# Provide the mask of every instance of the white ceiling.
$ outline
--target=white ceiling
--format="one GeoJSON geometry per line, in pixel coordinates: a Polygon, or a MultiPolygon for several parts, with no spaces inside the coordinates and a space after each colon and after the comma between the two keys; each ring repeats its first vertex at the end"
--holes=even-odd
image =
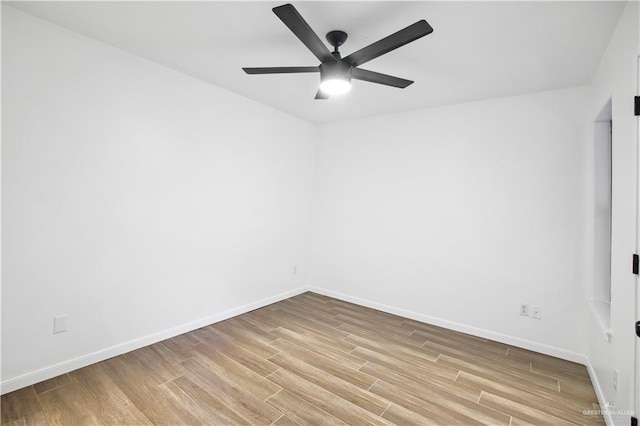
{"type": "Polygon", "coordinates": [[[624,2],[573,1],[569,2],[393,2],[294,2],[295,7],[321,38],[330,30],[338,29],[348,32],[349,38],[341,50],[344,56],[421,19],[426,19],[435,30],[432,34],[367,63],[364,68],[413,80],[414,84],[403,90],[354,80],[351,93],[323,101],[313,99],[319,83],[319,74],[246,75],[240,67],[317,65],[318,61],[271,11],[280,2],[86,2],[8,2],[11,6],[54,23],[315,123],[348,119],[589,84],[624,7],[624,2]]]}

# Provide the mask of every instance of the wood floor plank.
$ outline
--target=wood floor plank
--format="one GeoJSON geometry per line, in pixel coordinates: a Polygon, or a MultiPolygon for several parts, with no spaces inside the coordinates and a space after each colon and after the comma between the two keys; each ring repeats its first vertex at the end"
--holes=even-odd
{"type": "Polygon", "coordinates": [[[369,308],[352,303],[336,299],[330,299],[325,305],[330,306],[332,311],[356,313],[367,316],[367,315],[373,319],[392,324],[400,324],[405,318],[389,313],[369,308]]]}
{"type": "Polygon", "coordinates": [[[141,412],[154,405],[162,403],[166,397],[165,393],[158,387],[158,382],[137,368],[137,365],[131,362],[124,356],[112,358],[99,364],[103,367],[111,379],[124,393],[141,412]]]}
{"type": "Polygon", "coordinates": [[[191,349],[180,346],[171,339],[166,340],[152,345],[148,347],[158,354],[163,360],[171,365],[177,364],[193,356],[193,353],[191,349]]]}
{"type": "Polygon", "coordinates": [[[72,380],[69,384],[50,390],[39,395],[43,410],[52,425],[98,424],[103,425],[144,424],[152,424],[125,394],[111,379],[99,363],[87,367],[73,372],[69,374],[72,380]]]}
{"type": "Polygon", "coordinates": [[[301,426],[295,422],[285,415],[283,415],[271,425],[275,426],[301,426]]]}
{"type": "Polygon", "coordinates": [[[387,410],[383,413],[382,417],[394,424],[405,426],[421,426],[435,424],[437,424],[430,419],[426,418],[415,412],[393,403],[391,403],[387,410]]]}
{"type": "Polygon", "coordinates": [[[273,310],[268,310],[263,308],[256,310],[243,315],[249,321],[262,327],[268,331],[271,331],[276,328],[283,325],[283,321],[279,317],[273,310]]]}
{"type": "Polygon", "coordinates": [[[298,297],[306,299],[315,302],[326,304],[326,303],[335,301],[336,299],[331,298],[317,293],[311,292],[306,292],[296,296],[298,297]]]}
{"type": "Polygon", "coordinates": [[[437,329],[426,331],[424,329],[416,330],[413,334],[421,336],[428,340],[435,340],[442,339],[446,342],[448,342],[472,351],[489,354],[494,354],[506,359],[509,346],[502,343],[484,339],[458,332],[449,331],[449,334],[442,329],[438,328],[437,329]]]}
{"type": "Polygon", "coordinates": [[[379,311],[371,310],[367,308],[354,308],[334,307],[330,310],[334,315],[334,319],[339,320],[338,317],[343,316],[366,323],[370,325],[378,325],[389,326],[391,331],[409,335],[415,329],[403,322],[403,318],[379,311]]]}
{"type": "Polygon", "coordinates": [[[60,387],[70,383],[71,379],[68,374],[64,374],[53,378],[36,384],[34,384],[34,388],[38,394],[60,387]]]}
{"type": "Polygon", "coordinates": [[[365,363],[365,360],[349,353],[344,352],[337,349],[318,342],[311,342],[307,337],[283,328],[274,329],[274,334],[278,334],[282,339],[287,340],[297,345],[323,355],[346,366],[357,369],[365,363]]]}
{"type": "Polygon", "coordinates": [[[422,348],[425,342],[424,338],[413,335],[400,335],[392,334],[371,330],[365,329],[349,324],[344,324],[337,328],[346,332],[350,335],[354,335],[379,341],[392,342],[408,347],[413,347],[423,349],[427,352],[428,348],[422,348]]]}
{"type": "Polygon", "coordinates": [[[394,357],[414,365],[428,369],[436,368],[434,365],[440,354],[427,350],[403,346],[391,342],[387,342],[365,338],[355,335],[351,335],[344,339],[346,341],[355,345],[360,348],[365,348],[378,353],[394,357]]]}
{"type": "Polygon", "coordinates": [[[324,312],[323,310],[315,310],[307,308],[294,301],[295,300],[288,299],[282,303],[281,309],[290,314],[306,319],[315,323],[323,328],[327,327],[331,328],[335,328],[343,324],[339,321],[334,319],[334,314],[324,312]],[[308,314],[313,313],[313,316],[308,314]]]}
{"type": "MultiPolygon", "coordinates": [[[[413,412],[429,420],[430,423],[444,425],[456,424],[467,425],[481,425],[484,424],[474,419],[447,409],[443,407],[424,399],[419,398],[412,394],[392,385],[388,384],[383,381],[378,381],[371,387],[371,392],[381,396],[399,406],[404,407],[413,412]]],[[[508,420],[501,424],[508,425],[508,420]]]]}
{"type": "Polygon", "coordinates": [[[247,314],[241,316],[235,317],[238,323],[257,333],[260,333],[263,337],[267,338],[270,336],[270,332],[278,326],[273,326],[268,324],[263,321],[259,321],[252,317],[247,314]]]}
{"type": "Polygon", "coordinates": [[[449,330],[444,328],[426,324],[411,320],[405,320],[404,323],[415,328],[414,334],[422,335],[428,338],[435,338],[439,337],[444,338],[451,342],[455,342],[470,347],[477,347],[481,348],[486,352],[493,352],[501,355],[506,356],[509,345],[460,332],[449,330]]]}
{"type": "Polygon", "coordinates": [[[333,328],[329,327],[325,329],[317,327],[316,325],[301,321],[295,318],[288,317],[286,312],[283,311],[279,316],[281,320],[278,327],[272,331],[282,328],[293,331],[299,334],[305,335],[320,336],[325,340],[330,340],[334,343],[347,336],[349,333],[343,331],[338,328],[333,328]]]}
{"type": "Polygon", "coordinates": [[[338,426],[346,426],[347,424],[323,410],[283,389],[279,392],[267,399],[266,402],[270,404],[283,413],[289,418],[299,425],[338,426]]]}
{"type": "Polygon", "coordinates": [[[282,413],[266,403],[260,398],[245,390],[223,375],[209,369],[198,361],[190,358],[182,363],[190,375],[191,380],[219,401],[230,410],[238,415],[251,424],[270,424],[282,416],[282,413]]]}
{"type": "Polygon", "coordinates": [[[585,400],[590,401],[597,403],[597,397],[595,393],[594,389],[591,383],[586,383],[582,381],[578,381],[567,379],[559,379],[559,388],[561,392],[581,398],[585,400]]]}
{"type": "Polygon", "coordinates": [[[294,357],[282,354],[279,354],[269,359],[274,363],[308,381],[315,384],[356,405],[375,414],[380,415],[388,407],[388,402],[370,392],[341,379],[328,374],[294,357]]]}
{"type": "Polygon", "coordinates": [[[527,398],[532,401],[550,401],[546,405],[556,406],[562,411],[568,409],[580,412],[591,407],[592,401],[579,398],[553,389],[551,390],[539,386],[535,383],[528,384],[514,380],[509,376],[504,377],[500,376],[492,376],[489,374],[479,374],[462,371],[456,381],[469,384],[478,388],[498,395],[502,395],[507,392],[514,396],[518,396],[523,400],[527,398]]]}
{"type": "Polygon", "coordinates": [[[453,347],[464,352],[497,360],[510,365],[516,368],[529,369],[531,363],[523,359],[509,358],[507,355],[507,348],[501,345],[495,347],[490,343],[486,343],[476,340],[470,340],[466,338],[461,338],[456,334],[449,336],[440,332],[436,333],[426,332],[417,329],[411,336],[423,338],[425,341],[423,347],[435,348],[436,347],[453,347]]]}
{"type": "Polygon", "coordinates": [[[89,425],[93,424],[244,425],[284,426],[366,424],[429,425],[477,425],[516,426],[578,424],[603,424],[602,415],[583,415],[584,410],[599,410],[599,405],[586,368],[579,364],[364,307],[310,292],[306,292],[264,307],[136,350],[2,396],[0,424],[5,425],[89,425]]]}
{"type": "Polygon", "coordinates": [[[553,416],[529,406],[512,401],[512,400],[488,393],[482,392],[479,403],[495,409],[502,412],[536,425],[547,425],[551,426],[562,425],[574,425],[576,424],[553,416]]]}
{"type": "MultiPolygon", "coordinates": [[[[116,424],[136,423],[141,424],[150,424],[141,411],[133,404],[131,400],[121,388],[112,378],[102,363],[98,363],[67,373],[74,383],[80,383],[92,394],[99,403],[100,410],[102,411],[99,418],[103,420],[105,416],[109,416],[105,424],[112,421],[116,424]]],[[[63,393],[67,391],[66,386],[51,390],[63,393]]],[[[43,397],[51,392],[47,392],[40,395],[41,403],[43,397]]]]}
{"type": "Polygon", "coordinates": [[[157,425],[195,425],[201,422],[192,414],[184,404],[178,403],[176,398],[168,396],[163,403],[150,407],[142,413],[154,424],[157,425]]]}
{"type": "Polygon", "coordinates": [[[476,376],[465,372],[461,372],[456,381],[476,387],[483,391],[482,396],[486,393],[505,398],[513,402],[521,405],[530,407],[554,417],[562,419],[566,421],[580,424],[584,419],[582,411],[590,408],[590,405],[583,404],[569,405],[551,397],[543,397],[530,392],[523,391],[507,384],[501,383],[476,376]]]}
{"type": "Polygon", "coordinates": [[[373,362],[368,362],[359,370],[379,379],[394,385],[412,393],[417,396],[423,398],[430,398],[434,392],[439,394],[444,398],[452,398],[452,395],[475,403],[479,398],[481,391],[477,389],[454,381],[436,377],[423,378],[415,376],[412,371],[403,371],[399,372],[379,365],[373,362]]]}
{"type": "Polygon", "coordinates": [[[365,319],[354,314],[342,313],[335,317],[335,320],[352,325],[381,333],[383,332],[392,335],[404,335],[409,336],[415,331],[406,325],[400,324],[386,323],[369,319],[365,319]]]}
{"type": "Polygon", "coordinates": [[[349,334],[336,328],[328,326],[320,321],[311,320],[308,314],[306,317],[292,313],[288,309],[283,309],[277,314],[289,323],[297,324],[297,326],[305,328],[327,336],[340,339],[345,337],[349,334]]]}
{"type": "Polygon", "coordinates": [[[585,368],[579,370],[567,369],[560,365],[546,364],[539,361],[531,361],[531,372],[559,379],[569,379],[573,381],[581,381],[588,384],[591,382],[585,366],[581,366],[585,368]]]}
{"type": "Polygon", "coordinates": [[[170,342],[178,347],[185,348],[183,349],[188,349],[201,342],[193,335],[193,331],[179,335],[177,335],[171,338],[162,341],[163,343],[170,342]]]}
{"type": "Polygon", "coordinates": [[[258,342],[267,345],[278,337],[274,336],[269,332],[264,331],[239,317],[234,317],[218,323],[214,324],[213,328],[224,333],[228,336],[235,340],[249,340],[258,342]]]}
{"type": "Polygon", "coordinates": [[[33,386],[29,386],[22,389],[3,395],[0,400],[0,418],[2,423],[5,423],[25,417],[42,410],[36,392],[33,386]]]}
{"type": "Polygon", "coordinates": [[[46,426],[51,424],[46,416],[42,410],[30,413],[27,415],[14,420],[7,423],[2,423],[3,425],[10,426],[46,426]]]}
{"type": "Polygon", "coordinates": [[[368,389],[375,382],[376,378],[349,367],[344,366],[342,363],[337,362],[332,359],[302,347],[283,339],[281,339],[271,344],[285,353],[302,360],[306,363],[315,367],[329,374],[339,378],[363,389],[368,389]]]}
{"type": "Polygon", "coordinates": [[[447,365],[460,370],[493,380],[497,380],[505,382],[509,382],[513,385],[520,385],[527,388],[535,387],[540,389],[541,392],[548,392],[559,393],[559,384],[557,380],[549,377],[538,376],[529,372],[516,369],[510,369],[504,365],[501,369],[499,365],[493,364],[488,365],[476,358],[457,358],[447,355],[441,355],[437,363],[447,365]],[[466,360],[471,359],[471,361],[466,360]]]}
{"type": "MultiPolygon", "coordinates": [[[[508,425],[510,417],[491,409],[481,406],[477,402],[479,396],[472,400],[455,391],[456,385],[449,385],[445,382],[437,383],[424,383],[417,385],[407,385],[407,381],[389,371],[378,366],[372,365],[372,369],[380,376],[380,380],[370,390],[383,396],[393,393],[404,396],[411,395],[416,398],[408,398],[409,400],[413,399],[414,403],[416,399],[430,402],[434,407],[440,407],[442,414],[448,413],[452,416],[458,415],[458,421],[462,421],[466,417],[488,425],[508,425]]],[[[397,401],[393,401],[399,405],[404,405],[397,401]]],[[[458,391],[466,391],[466,389],[458,389],[458,391]]]]}
{"type": "Polygon", "coordinates": [[[47,414],[47,417],[52,425],[99,425],[103,423],[98,416],[96,404],[92,397],[88,395],[88,390],[82,385],[78,383],[72,383],[67,385],[63,393],[58,391],[59,388],[43,394],[41,400],[47,414]]]}
{"type": "MultiPolygon", "coordinates": [[[[502,366],[512,369],[519,370],[528,374],[532,374],[530,370],[531,366],[530,363],[520,360],[509,359],[504,355],[493,353],[489,351],[484,352],[475,348],[471,348],[456,344],[443,338],[441,341],[432,340],[428,340],[424,343],[423,347],[433,351],[438,352],[443,355],[448,355],[454,358],[464,360],[471,362],[495,367],[502,366]]],[[[554,383],[557,388],[557,380],[548,376],[547,382],[554,383]]]]}
{"type": "Polygon", "coordinates": [[[415,377],[424,378],[426,382],[432,377],[439,377],[454,380],[457,375],[459,370],[435,363],[427,369],[415,364],[396,357],[390,356],[377,351],[373,351],[363,347],[359,347],[350,353],[368,361],[373,362],[397,371],[411,371],[415,377]]]}
{"type": "Polygon", "coordinates": [[[245,425],[251,424],[246,421],[240,416],[227,408],[222,403],[186,377],[180,377],[171,382],[164,384],[171,394],[175,396],[175,400],[187,409],[192,416],[198,419],[197,424],[245,425]]]}
{"type": "Polygon", "coordinates": [[[323,315],[327,315],[331,317],[336,316],[329,305],[313,301],[306,298],[302,295],[298,295],[287,300],[294,302],[299,306],[305,310],[315,313],[319,312],[323,315]]]}
{"type": "Polygon", "coordinates": [[[206,365],[216,370],[235,382],[243,388],[264,400],[279,391],[281,388],[257,373],[240,364],[206,344],[202,343],[193,347],[198,359],[204,361],[206,365]]]}
{"type": "Polygon", "coordinates": [[[507,356],[511,358],[521,359],[532,362],[541,366],[545,365],[552,368],[562,371],[572,372],[579,377],[588,378],[588,373],[585,366],[577,363],[553,357],[521,348],[510,347],[507,356]]]}
{"type": "MultiPolygon", "coordinates": [[[[338,339],[318,332],[307,327],[300,327],[288,322],[287,324],[277,327],[291,331],[308,338],[312,341],[316,341],[324,345],[332,347],[343,352],[348,353],[354,349],[355,349],[356,345],[346,342],[342,338],[338,339]]],[[[344,336],[348,338],[348,335],[344,336]]]]}
{"type": "Polygon", "coordinates": [[[213,335],[220,339],[242,347],[251,352],[261,357],[266,358],[274,355],[278,352],[269,346],[270,341],[262,337],[247,330],[243,331],[233,326],[228,325],[224,326],[219,326],[219,324],[214,324],[214,325],[206,328],[206,332],[210,335],[213,335]]]}
{"type": "Polygon", "coordinates": [[[511,418],[511,426],[536,426],[535,424],[531,423],[513,416],[511,418]]]}
{"type": "Polygon", "coordinates": [[[173,366],[173,364],[162,356],[162,352],[156,350],[151,346],[147,346],[130,352],[124,356],[132,360],[133,365],[147,376],[153,378],[158,385],[174,379],[180,376],[180,371],[173,366]]]}
{"type": "MultiPolygon", "coordinates": [[[[198,339],[198,343],[205,343],[209,345],[218,349],[222,348],[229,345],[233,345],[235,342],[230,338],[226,336],[216,332],[212,326],[208,326],[193,331],[191,334],[198,339]]],[[[194,350],[195,345],[190,348],[194,350]]]]}
{"type": "Polygon", "coordinates": [[[280,369],[268,376],[268,378],[289,392],[326,412],[330,412],[335,417],[350,425],[387,425],[391,424],[377,415],[348,402],[342,398],[284,369],[280,369]]]}
{"type": "Polygon", "coordinates": [[[507,383],[512,387],[526,393],[542,397],[554,401],[561,402],[563,407],[570,408],[581,411],[589,408],[593,402],[598,402],[592,389],[592,394],[585,397],[567,392],[562,392],[557,382],[553,378],[551,383],[545,383],[550,378],[546,377],[542,381],[534,374],[522,374],[517,370],[513,371],[509,371],[505,368],[502,372],[495,369],[497,368],[488,368],[482,365],[470,363],[460,360],[451,358],[443,355],[438,361],[450,365],[457,366],[463,371],[492,382],[507,383]]]}
{"type": "Polygon", "coordinates": [[[242,316],[238,316],[227,320],[224,322],[239,328],[250,332],[261,337],[261,341],[268,344],[271,341],[275,340],[277,338],[271,335],[271,330],[270,330],[258,323],[249,320],[248,317],[242,316]]]}
{"type": "Polygon", "coordinates": [[[265,376],[273,372],[279,368],[271,362],[250,352],[240,346],[232,345],[221,347],[219,351],[251,370],[263,376],[265,376]]]}

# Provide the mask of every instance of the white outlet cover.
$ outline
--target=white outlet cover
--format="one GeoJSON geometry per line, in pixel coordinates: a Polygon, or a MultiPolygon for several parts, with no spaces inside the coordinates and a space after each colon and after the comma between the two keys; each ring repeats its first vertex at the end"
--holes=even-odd
{"type": "Polygon", "coordinates": [[[54,328],[53,333],[55,334],[65,332],[67,331],[67,323],[68,315],[60,315],[55,317],[54,318],[54,328]]]}
{"type": "Polygon", "coordinates": [[[520,306],[520,315],[527,316],[529,316],[529,305],[525,303],[521,303],[520,306]]]}

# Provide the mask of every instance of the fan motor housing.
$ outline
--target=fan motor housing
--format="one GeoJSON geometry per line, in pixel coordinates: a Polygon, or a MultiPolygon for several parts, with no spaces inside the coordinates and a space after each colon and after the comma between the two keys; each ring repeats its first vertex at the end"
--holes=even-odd
{"type": "Polygon", "coordinates": [[[325,62],[320,65],[320,72],[322,81],[329,79],[341,79],[351,81],[351,74],[352,66],[345,61],[341,60],[337,61],[325,62]]]}

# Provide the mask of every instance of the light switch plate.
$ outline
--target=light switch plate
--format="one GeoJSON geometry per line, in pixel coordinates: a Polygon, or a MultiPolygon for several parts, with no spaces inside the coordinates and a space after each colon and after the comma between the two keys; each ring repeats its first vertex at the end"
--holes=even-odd
{"type": "Polygon", "coordinates": [[[542,313],[542,307],[540,306],[532,306],[531,311],[531,317],[535,319],[541,319],[542,313]]]}

